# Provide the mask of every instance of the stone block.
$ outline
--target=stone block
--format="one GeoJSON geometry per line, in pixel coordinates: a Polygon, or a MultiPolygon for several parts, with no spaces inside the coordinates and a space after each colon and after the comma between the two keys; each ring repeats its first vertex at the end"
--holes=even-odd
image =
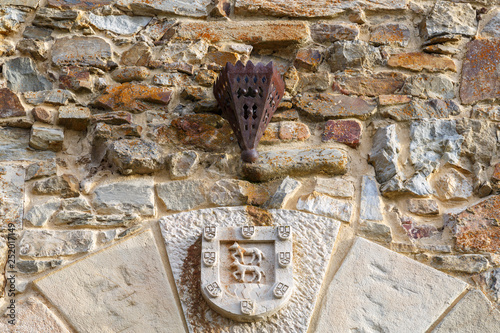
{"type": "Polygon", "coordinates": [[[301,96],[294,99],[294,106],[299,110],[316,120],[323,120],[341,118],[348,118],[352,117],[364,120],[370,117],[377,109],[377,105],[374,100],[348,96],[323,93],[321,94],[305,93],[301,96]]]}
{"type": "Polygon", "coordinates": [[[109,162],[117,168],[119,172],[126,175],[133,174],[148,174],[163,169],[165,165],[165,157],[160,147],[154,142],[146,141],[142,139],[124,139],[122,140],[114,141],[108,148],[107,157],[109,162]]]}
{"type": "Polygon", "coordinates": [[[328,120],[325,125],[325,128],[322,135],[322,142],[331,142],[333,141],[345,144],[352,148],[356,148],[359,146],[361,137],[362,130],[360,122],[355,120],[328,120]]]}
{"type": "Polygon", "coordinates": [[[56,127],[50,127],[47,125],[40,125],[36,124],[31,129],[29,145],[35,149],[43,150],[60,151],[62,148],[64,137],[64,132],[62,128],[56,127]]]}
{"type": "Polygon", "coordinates": [[[419,52],[414,52],[412,53],[403,53],[391,55],[387,61],[387,65],[391,67],[407,69],[413,71],[419,71],[426,70],[429,72],[440,72],[450,70],[448,71],[456,72],[457,70],[455,62],[449,57],[419,52]]]}
{"type": "Polygon", "coordinates": [[[174,181],[157,184],[156,188],[158,196],[169,211],[181,211],[195,209],[206,203],[206,194],[207,190],[206,185],[202,180],[180,180],[178,181],[174,181]]]}
{"type": "Polygon", "coordinates": [[[353,207],[351,203],[343,200],[334,199],[328,196],[313,192],[312,194],[299,198],[297,205],[297,209],[300,210],[319,215],[321,215],[333,218],[343,222],[349,223],[351,218],[352,214],[353,207]]]}
{"type": "Polygon", "coordinates": [[[69,106],[63,106],[59,108],[58,113],[58,124],[68,129],[79,131],[83,131],[87,129],[91,115],[90,109],[85,107],[80,107],[71,105],[69,106]]]}
{"type": "Polygon", "coordinates": [[[25,230],[22,235],[19,241],[19,250],[21,257],[28,258],[38,258],[58,256],[64,256],[89,252],[94,244],[93,236],[93,232],[86,230],[65,231],[31,230],[25,230]]]}

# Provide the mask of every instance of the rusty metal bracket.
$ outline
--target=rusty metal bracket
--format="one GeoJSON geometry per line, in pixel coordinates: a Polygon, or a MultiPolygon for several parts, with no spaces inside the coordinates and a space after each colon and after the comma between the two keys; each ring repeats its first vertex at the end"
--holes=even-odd
{"type": "Polygon", "coordinates": [[[222,115],[230,124],[242,150],[241,156],[244,162],[254,162],[259,158],[256,148],[283,96],[285,86],[282,78],[272,62],[266,65],[259,63],[255,65],[249,60],[245,66],[240,60],[234,65],[228,62],[215,82],[213,89],[215,97],[222,110],[222,115]]]}

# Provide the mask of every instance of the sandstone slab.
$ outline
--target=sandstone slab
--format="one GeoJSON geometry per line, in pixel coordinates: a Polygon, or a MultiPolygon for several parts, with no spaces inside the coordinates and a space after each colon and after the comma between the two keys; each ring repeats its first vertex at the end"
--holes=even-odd
{"type": "Polygon", "coordinates": [[[74,9],[89,10],[100,7],[112,4],[115,0],[49,0],[47,5],[53,8],[64,9],[74,9]]]}
{"type": "Polygon", "coordinates": [[[24,57],[17,58],[6,60],[3,66],[3,72],[4,76],[7,80],[7,87],[16,92],[37,91],[52,89],[52,83],[40,74],[37,70],[34,62],[32,59],[24,57]]]}
{"type": "Polygon", "coordinates": [[[154,191],[154,184],[152,179],[148,178],[135,179],[125,180],[99,186],[95,189],[94,194],[93,206],[98,214],[120,214],[125,211],[132,213],[136,213],[142,216],[150,216],[154,215],[155,208],[154,191]]]}
{"type": "Polygon", "coordinates": [[[213,22],[187,22],[181,23],[175,32],[174,37],[183,40],[195,40],[203,38],[213,43],[222,42],[238,42],[255,46],[283,46],[296,44],[305,40],[309,35],[306,23],[298,21],[249,21],[245,22],[241,21],[229,21],[225,22],[219,21],[213,22]]]}
{"type": "Polygon", "coordinates": [[[333,141],[345,144],[352,148],[356,148],[359,146],[361,137],[362,130],[361,125],[359,121],[351,120],[330,120],[325,123],[325,128],[322,135],[322,142],[329,142],[333,141]]]}
{"type": "Polygon", "coordinates": [[[142,81],[146,79],[150,76],[150,71],[146,67],[138,66],[132,66],[119,68],[112,72],[112,77],[113,79],[118,82],[142,81]]]}
{"type": "Polygon", "coordinates": [[[419,52],[414,52],[412,53],[404,53],[391,55],[388,60],[387,63],[388,66],[396,68],[401,68],[410,70],[415,71],[419,71],[426,70],[430,72],[439,72],[449,70],[455,73],[457,70],[455,62],[449,57],[419,52]]]}
{"type": "Polygon", "coordinates": [[[349,223],[352,215],[353,207],[351,203],[346,201],[335,199],[328,196],[313,192],[312,194],[299,198],[297,205],[297,209],[303,211],[319,215],[330,217],[343,222],[349,223]]]}
{"type": "Polygon", "coordinates": [[[53,127],[46,125],[33,125],[30,136],[30,140],[29,144],[31,148],[42,150],[60,151],[62,148],[64,137],[64,132],[62,128],[57,127],[53,127]]]}
{"type": "Polygon", "coordinates": [[[353,328],[365,331],[402,332],[425,332],[467,287],[466,283],[361,238],[357,238],[349,253],[336,274],[326,293],[320,312],[317,325],[317,332],[346,332],[353,328]]]}
{"type": "Polygon", "coordinates": [[[34,179],[41,177],[47,176],[51,176],[56,174],[57,168],[55,160],[47,160],[45,161],[34,161],[26,167],[26,171],[25,180],[29,180],[34,179]]]}
{"type": "Polygon", "coordinates": [[[478,101],[490,99],[495,99],[500,98],[500,89],[498,82],[500,74],[496,66],[500,60],[500,40],[496,39],[480,39],[472,41],[467,44],[467,50],[463,65],[460,89],[460,97],[463,104],[472,104],[478,101]]]}
{"type": "Polygon", "coordinates": [[[209,0],[195,0],[191,1],[187,0],[175,0],[171,1],[151,0],[118,0],[116,4],[118,7],[126,11],[141,15],[146,14],[150,15],[155,14],[174,14],[182,16],[197,17],[204,17],[208,16],[208,7],[212,2],[209,0]]]}
{"type": "Polygon", "coordinates": [[[348,198],[353,198],[355,190],[353,182],[351,180],[339,177],[335,177],[325,178],[316,177],[315,182],[314,191],[320,193],[326,194],[333,197],[348,198]]]}
{"type": "Polygon", "coordinates": [[[500,324],[500,312],[496,309],[494,309],[490,301],[479,290],[472,290],[467,293],[453,308],[436,328],[431,332],[436,333],[449,333],[462,331],[493,333],[497,331],[500,324]]]}
{"type": "Polygon", "coordinates": [[[138,16],[116,15],[112,15],[102,16],[89,13],[88,17],[91,25],[100,30],[110,31],[119,35],[132,35],[136,33],[142,29],[151,21],[151,17],[138,16]]]}
{"type": "Polygon", "coordinates": [[[355,72],[354,73],[348,72],[349,73],[344,72],[335,75],[334,78],[333,87],[334,91],[338,91],[344,94],[364,95],[369,96],[389,95],[398,93],[402,88],[406,80],[406,75],[398,72],[383,72],[377,73],[355,72]]]}
{"type": "Polygon", "coordinates": [[[299,68],[303,68],[310,71],[317,71],[318,67],[321,63],[323,59],[323,56],[321,50],[317,49],[305,48],[307,49],[302,49],[298,50],[294,63],[295,67],[299,68]]]}
{"type": "Polygon", "coordinates": [[[264,152],[260,153],[259,160],[255,163],[245,163],[243,166],[243,173],[245,177],[252,181],[264,181],[286,175],[303,175],[319,173],[334,175],[344,174],[348,171],[350,163],[350,159],[348,155],[343,149],[295,149],[264,152]]]}
{"type": "Polygon", "coordinates": [[[69,66],[73,65],[78,66],[86,66],[97,67],[102,69],[106,69],[110,66],[107,62],[111,60],[112,53],[110,44],[103,39],[96,37],[86,37],[74,36],[57,39],[52,48],[52,63],[57,66],[69,66]]]}
{"type": "Polygon", "coordinates": [[[178,181],[174,181],[157,184],[156,188],[158,196],[169,211],[181,211],[195,209],[206,203],[206,194],[207,190],[204,182],[199,180],[180,180],[178,181]]]}
{"type": "Polygon", "coordinates": [[[26,115],[26,112],[17,95],[7,88],[2,88],[0,91],[0,118],[17,117],[26,115]]]}
{"type": "Polygon", "coordinates": [[[305,333],[310,323],[312,314],[340,224],[332,219],[286,210],[274,210],[260,213],[253,208],[230,208],[208,209],[172,215],[162,218],[160,224],[167,249],[172,270],[188,327],[190,332],[228,332],[235,329],[243,333],[276,331],[288,333],[295,332],[305,333]],[[288,304],[276,315],[265,321],[249,323],[238,323],[223,317],[214,312],[202,298],[199,284],[201,260],[200,256],[201,246],[200,236],[204,225],[231,226],[249,225],[291,225],[294,231],[294,292],[288,304]],[[303,282],[307,275],[307,283],[303,282]]]}
{"type": "Polygon", "coordinates": [[[409,42],[411,37],[411,33],[409,29],[406,25],[402,24],[392,23],[387,23],[376,26],[371,29],[370,39],[370,43],[377,45],[394,45],[402,47],[406,47],[409,42]]]}
{"type": "Polygon", "coordinates": [[[31,230],[25,230],[22,235],[19,241],[19,252],[22,257],[35,258],[71,255],[90,251],[94,243],[92,231],[85,230],[65,231],[31,230]]]}
{"type": "Polygon", "coordinates": [[[155,332],[166,331],[175,333],[184,331],[183,323],[164,268],[162,260],[151,231],[147,231],[128,238],[117,244],[95,254],[85,258],[35,281],[36,286],[53,305],[66,317],[70,324],[80,332],[93,332],[97,325],[101,331],[113,332],[126,330],[155,332]],[[74,298],[67,295],[77,295],[80,301],[75,303],[74,298]]]}
{"type": "Polygon", "coordinates": [[[354,117],[363,120],[369,118],[377,109],[377,105],[375,101],[368,99],[364,99],[357,97],[330,94],[324,93],[320,94],[308,93],[304,93],[302,96],[298,97],[294,100],[294,104],[297,109],[305,113],[312,118],[319,120],[354,117]]]}
{"type": "Polygon", "coordinates": [[[269,124],[264,133],[261,139],[260,143],[265,144],[272,144],[284,142],[297,141],[303,141],[307,140],[311,136],[309,128],[306,124],[300,122],[290,121],[283,121],[269,124]]]}
{"type": "Polygon", "coordinates": [[[123,83],[123,84],[106,88],[102,95],[94,102],[96,106],[109,110],[116,111],[122,111],[122,110],[140,113],[152,108],[156,108],[165,109],[166,105],[170,102],[171,95],[171,91],[164,88],[156,87],[143,84],[129,83],[123,83]]]}
{"type": "Polygon", "coordinates": [[[431,118],[434,119],[439,119],[448,118],[451,116],[459,115],[461,110],[458,104],[452,100],[431,99],[427,100],[413,99],[410,103],[405,105],[392,107],[387,109],[382,112],[383,115],[398,121],[403,121],[425,119],[431,118]]]}

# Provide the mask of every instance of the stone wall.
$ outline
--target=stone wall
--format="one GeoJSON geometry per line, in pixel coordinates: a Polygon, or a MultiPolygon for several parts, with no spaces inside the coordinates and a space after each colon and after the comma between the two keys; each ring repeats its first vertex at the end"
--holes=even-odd
{"type": "Polygon", "coordinates": [[[336,0],[0,0],[0,197],[2,286],[2,332],[351,332],[498,332],[500,317],[500,1],[336,0]],[[295,294],[285,309],[263,322],[243,324],[223,318],[208,308],[199,292],[200,233],[205,220],[220,225],[273,225],[285,221],[295,226],[295,294]],[[223,65],[238,61],[273,62],[285,79],[286,93],[259,146],[260,158],[255,164],[241,163],[239,146],[229,124],[222,118],[211,88],[223,65]],[[9,317],[15,300],[15,325],[8,324],[9,317]]]}

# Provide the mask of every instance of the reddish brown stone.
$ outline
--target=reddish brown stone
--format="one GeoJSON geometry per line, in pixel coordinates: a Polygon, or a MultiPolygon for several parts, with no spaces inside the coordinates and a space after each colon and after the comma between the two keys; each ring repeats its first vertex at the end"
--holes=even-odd
{"type": "Polygon", "coordinates": [[[176,71],[187,74],[192,75],[194,74],[194,66],[183,62],[175,62],[173,63],[166,63],[162,64],[163,69],[167,71],[176,71]]]}
{"type": "Polygon", "coordinates": [[[407,104],[394,107],[383,110],[382,115],[393,119],[399,121],[416,120],[418,119],[435,118],[441,119],[460,114],[460,107],[452,100],[431,99],[427,100],[422,100],[416,99],[407,104]]]}
{"type": "Polygon", "coordinates": [[[280,112],[275,113],[272,118],[271,121],[272,122],[289,121],[294,121],[298,120],[299,116],[297,110],[293,109],[289,110],[287,110],[280,112]]]}
{"type": "Polygon", "coordinates": [[[150,61],[152,57],[152,53],[150,48],[145,42],[141,42],[136,44],[122,54],[121,59],[121,64],[127,66],[148,66],[150,61]]]}
{"type": "Polygon", "coordinates": [[[191,86],[184,88],[184,89],[181,94],[181,97],[184,99],[194,101],[199,101],[207,98],[208,95],[206,89],[196,86],[191,86]]]}
{"type": "Polygon", "coordinates": [[[174,39],[193,40],[204,39],[212,43],[233,41],[258,46],[269,46],[273,47],[280,46],[285,46],[299,43],[305,40],[309,35],[306,22],[292,21],[214,21],[208,22],[192,21],[190,22],[184,22],[179,25],[173,35],[174,39]]]}
{"type": "Polygon", "coordinates": [[[379,101],[379,105],[385,106],[390,105],[405,104],[410,102],[411,100],[411,96],[409,95],[381,95],[378,97],[379,101]]]}
{"type": "Polygon", "coordinates": [[[94,140],[115,140],[130,137],[140,137],[142,132],[142,126],[135,124],[131,124],[111,125],[104,123],[97,123],[93,128],[94,140]]]}
{"type": "Polygon", "coordinates": [[[75,9],[90,10],[99,7],[112,4],[115,0],[48,0],[48,6],[53,8],[64,9],[75,9]]]}
{"type": "Polygon", "coordinates": [[[492,177],[493,180],[499,182],[500,182],[500,163],[497,163],[495,166],[494,171],[492,177]]]}
{"type": "Polygon", "coordinates": [[[297,52],[294,64],[294,66],[298,68],[303,68],[310,71],[316,71],[321,63],[323,59],[322,53],[316,49],[301,49],[297,52]]]}
{"type": "Polygon", "coordinates": [[[449,57],[430,54],[425,53],[421,52],[415,52],[413,53],[406,53],[391,55],[388,60],[387,64],[391,67],[408,69],[414,71],[421,71],[425,69],[430,72],[438,72],[442,71],[449,70],[456,72],[456,65],[454,61],[449,57]]]}
{"type": "Polygon", "coordinates": [[[311,26],[311,36],[313,40],[320,43],[329,42],[335,42],[339,40],[354,40],[358,37],[359,33],[359,28],[354,24],[345,23],[341,24],[333,24],[319,23],[311,26]]]}
{"type": "Polygon", "coordinates": [[[223,151],[227,150],[229,146],[236,144],[236,140],[228,122],[220,116],[211,114],[196,114],[181,117],[173,120],[168,128],[160,127],[156,134],[157,140],[161,143],[166,143],[170,142],[177,145],[181,145],[187,147],[197,148],[209,151],[223,151]]]}
{"type": "Polygon", "coordinates": [[[477,204],[472,206],[457,214],[449,214],[447,217],[447,224],[452,227],[453,233],[456,239],[455,247],[458,251],[473,252],[485,252],[500,253],[500,195],[495,195],[477,204]]]}
{"type": "Polygon", "coordinates": [[[408,45],[411,36],[410,31],[406,25],[400,24],[388,23],[390,24],[383,24],[375,27],[371,29],[370,42],[376,45],[384,45],[395,44],[399,46],[404,47],[408,45]]]}
{"type": "Polygon", "coordinates": [[[165,106],[169,103],[171,96],[171,91],[164,88],[150,86],[141,84],[125,83],[120,85],[106,88],[103,94],[95,101],[95,106],[114,111],[125,110],[133,112],[143,112],[151,108],[150,102],[161,106],[159,107],[165,109],[165,106]]]}
{"type": "Polygon", "coordinates": [[[375,101],[371,99],[366,99],[342,95],[336,95],[323,93],[319,94],[305,93],[302,96],[295,98],[293,102],[296,108],[311,117],[318,120],[355,117],[363,120],[366,119],[376,111],[377,105],[375,101]]]}
{"type": "Polygon", "coordinates": [[[31,110],[33,116],[36,121],[38,121],[49,124],[53,124],[54,120],[54,117],[52,113],[41,107],[36,107],[31,110]]]}
{"type": "Polygon", "coordinates": [[[271,123],[266,129],[262,137],[260,142],[264,144],[271,144],[283,142],[298,141],[303,141],[309,138],[311,134],[307,125],[299,122],[287,121],[276,123],[271,123]]]}
{"type": "Polygon", "coordinates": [[[362,130],[361,129],[361,125],[358,121],[352,120],[330,120],[326,123],[322,138],[322,142],[329,142],[333,141],[345,144],[353,149],[359,147],[362,130]]]}
{"type": "Polygon", "coordinates": [[[231,9],[231,2],[228,0],[215,0],[215,4],[213,9],[211,10],[210,15],[212,17],[226,17],[226,18],[230,15],[231,9]]]}
{"type": "Polygon", "coordinates": [[[117,111],[115,112],[109,112],[98,114],[94,114],[91,119],[92,122],[95,123],[101,122],[112,125],[130,124],[132,121],[132,117],[130,113],[129,112],[121,111],[117,111]]]}
{"type": "Polygon", "coordinates": [[[124,67],[116,69],[112,74],[112,77],[115,81],[120,82],[141,81],[146,79],[150,76],[150,71],[146,67],[134,66],[130,66],[128,67],[124,67]]]}
{"type": "Polygon", "coordinates": [[[240,57],[237,53],[224,51],[215,51],[213,52],[208,52],[204,58],[204,62],[206,63],[213,64],[211,63],[216,64],[220,66],[225,66],[226,63],[230,63],[234,64],[238,61],[240,57]]]}
{"type": "Polygon", "coordinates": [[[0,118],[17,117],[21,116],[25,116],[26,114],[25,110],[20,101],[17,95],[8,88],[2,88],[0,91],[0,118]]]}
{"type": "Polygon", "coordinates": [[[410,239],[417,239],[430,237],[437,233],[438,231],[436,227],[432,225],[418,225],[414,222],[412,218],[405,216],[400,218],[401,225],[410,239]]]}
{"type": "Polygon", "coordinates": [[[463,104],[471,104],[475,102],[487,99],[491,99],[500,98],[500,73],[498,65],[500,62],[500,39],[483,40],[478,39],[470,42],[468,44],[462,71],[462,80],[460,88],[460,97],[463,104]]]}
{"type": "Polygon", "coordinates": [[[202,86],[204,86],[211,87],[215,81],[217,77],[217,73],[211,70],[207,69],[200,69],[196,76],[195,77],[196,82],[202,86]]]}
{"type": "Polygon", "coordinates": [[[335,75],[332,90],[338,91],[344,94],[364,95],[369,96],[390,95],[398,92],[403,86],[407,76],[398,72],[384,72],[373,74],[362,72],[355,72],[353,73],[345,72],[340,74],[335,75]]]}
{"type": "Polygon", "coordinates": [[[76,67],[72,66],[73,67],[68,67],[63,70],[64,74],[60,75],[59,80],[59,88],[71,90],[75,91],[84,90],[92,91],[93,86],[92,85],[92,79],[90,73],[88,69],[76,67]]]}

